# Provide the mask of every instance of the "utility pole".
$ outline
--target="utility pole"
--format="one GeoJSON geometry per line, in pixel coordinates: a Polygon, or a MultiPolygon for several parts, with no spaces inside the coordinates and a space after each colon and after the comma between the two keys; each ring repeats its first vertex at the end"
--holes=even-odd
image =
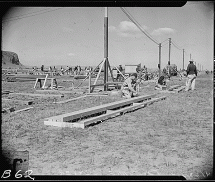
{"type": "Polygon", "coordinates": [[[107,91],[108,89],[108,85],[105,84],[108,82],[108,9],[109,8],[105,7],[105,11],[104,24],[104,57],[105,61],[104,66],[104,91],[107,91]]]}
{"type": "Polygon", "coordinates": [[[161,43],[159,43],[159,79],[161,75],[161,43]]]}
{"type": "Polygon", "coordinates": [[[190,55],[190,62],[191,60],[191,53],[190,55]]]}
{"type": "Polygon", "coordinates": [[[184,48],[183,50],[183,71],[184,69],[184,48]]]}
{"type": "Polygon", "coordinates": [[[171,46],[171,38],[169,38],[169,60],[168,65],[170,65],[170,58],[171,46]]]}

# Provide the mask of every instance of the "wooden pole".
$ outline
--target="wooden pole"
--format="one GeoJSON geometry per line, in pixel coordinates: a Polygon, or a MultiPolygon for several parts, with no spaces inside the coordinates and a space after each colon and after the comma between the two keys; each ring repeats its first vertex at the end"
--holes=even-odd
{"type": "Polygon", "coordinates": [[[184,48],[183,50],[183,71],[184,69],[184,48]]]}
{"type": "Polygon", "coordinates": [[[171,46],[171,38],[169,38],[169,60],[168,65],[170,65],[170,58],[171,46]]]}
{"type": "Polygon", "coordinates": [[[91,72],[89,72],[89,93],[91,93],[91,72]]]}
{"type": "Polygon", "coordinates": [[[159,79],[161,75],[161,43],[159,43],[159,66],[160,64],[159,71],[159,79]]]}
{"type": "Polygon", "coordinates": [[[105,11],[104,24],[104,57],[105,61],[104,68],[104,91],[107,91],[108,89],[108,85],[105,84],[108,82],[108,62],[107,64],[108,58],[108,9],[109,8],[105,7],[105,11]]]}

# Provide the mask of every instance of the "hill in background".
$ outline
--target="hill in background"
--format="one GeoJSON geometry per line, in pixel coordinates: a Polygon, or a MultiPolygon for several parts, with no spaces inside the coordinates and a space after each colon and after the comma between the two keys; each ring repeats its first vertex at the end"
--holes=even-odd
{"type": "Polygon", "coordinates": [[[24,68],[25,66],[20,63],[18,56],[16,53],[8,51],[2,51],[2,68],[24,68]]]}

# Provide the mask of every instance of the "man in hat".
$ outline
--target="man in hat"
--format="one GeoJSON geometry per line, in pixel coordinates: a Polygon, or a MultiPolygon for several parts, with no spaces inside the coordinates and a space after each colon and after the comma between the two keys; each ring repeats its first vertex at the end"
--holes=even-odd
{"type": "Polygon", "coordinates": [[[195,65],[193,64],[193,60],[190,60],[186,71],[187,73],[187,78],[185,91],[189,91],[191,87],[191,90],[194,90],[195,88],[195,80],[197,76],[197,69],[195,65]]]}
{"type": "Polygon", "coordinates": [[[136,85],[137,73],[132,73],[134,74],[130,74],[132,75],[126,79],[122,85],[121,89],[122,93],[122,96],[125,98],[130,98],[136,96],[137,96],[136,85]]]}

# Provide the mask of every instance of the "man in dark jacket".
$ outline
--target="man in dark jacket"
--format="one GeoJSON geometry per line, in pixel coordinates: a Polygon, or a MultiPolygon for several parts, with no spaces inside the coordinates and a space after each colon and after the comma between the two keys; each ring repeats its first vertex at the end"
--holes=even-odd
{"type": "Polygon", "coordinates": [[[193,60],[191,60],[190,63],[187,68],[187,79],[185,91],[189,91],[191,87],[191,90],[194,90],[195,88],[195,80],[197,76],[197,69],[195,65],[193,64],[193,60]]]}

